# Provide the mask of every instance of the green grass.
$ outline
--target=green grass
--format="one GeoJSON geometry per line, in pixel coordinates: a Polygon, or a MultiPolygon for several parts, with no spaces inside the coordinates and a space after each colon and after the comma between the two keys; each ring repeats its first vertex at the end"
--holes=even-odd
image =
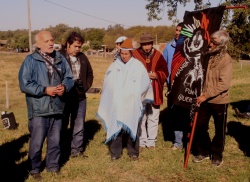
{"type": "MultiPolygon", "coordinates": [[[[177,151],[172,151],[169,149],[172,144],[168,141],[164,141],[162,127],[160,124],[156,150],[143,150],[138,161],[130,161],[127,155],[126,149],[123,150],[123,155],[121,159],[115,162],[111,162],[107,147],[104,143],[106,134],[100,123],[96,120],[95,116],[99,102],[99,97],[88,98],[87,108],[86,129],[89,140],[86,149],[86,154],[90,157],[87,159],[76,158],[67,160],[62,167],[60,176],[53,175],[43,170],[42,175],[45,181],[52,182],[50,181],[66,182],[70,181],[79,182],[153,182],[177,181],[188,182],[198,181],[213,182],[236,182],[234,181],[247,182],[250,180],[250,157],[245,156],[243,152],[239,147],[241,136],[245,136],[245,145],[250,146],[249,142],[250,136],[250,120],[235,118],[231,104],[229,107],[228,121],[240,122],[241,126],[247,130],[240,130],[239,135],[226,136],[226,142],[224,154],[224,164],[219,168],[215,168],[207,161],[203,163],[196,164],[192,163],[192,156],[190,156],[187,169],[183,168],[184,153],[177,151]]],[[[13,111],[19,126],[18,130],[6,130],[0,127],[0,166],[2,170],[0,173],[0,181],[25,181],[30,182],[34,181],[28,174],[27,170],[28,146],[27,112],[24,94],[19,91],[17,77],[20,66],[26,54],[19,54],[15,53],[11,54],[4,53],[0,53],[0,110],[13,111]],[[5,103],[5,81],[8,81],[9,86],[10,108],[6,110],[5,103]],[[8,173],[9,169],[12,173],[8,173]]],[[[250,63],[244,63],[242,69],[239,63],[234,62],[234,74],[231,91],[231,102],[234,103],[250,100],[250,87],[249,83],[250,79],[250,63]]],[[[103,58],[89,57],[94,70],[94,82],[93,86],[102,86],[102,81],[105,73],[108,67],[112,62],[112,58],[107,59],[103,58]]],[[[210,132],[213,136],[214,129],[211,120],[210,132]]],[[[166,106],[166,98],[162,107],[162,111],[166,106]]],[[[43,150],[43,157],[45,154],[46,144],[43,150]]]]}

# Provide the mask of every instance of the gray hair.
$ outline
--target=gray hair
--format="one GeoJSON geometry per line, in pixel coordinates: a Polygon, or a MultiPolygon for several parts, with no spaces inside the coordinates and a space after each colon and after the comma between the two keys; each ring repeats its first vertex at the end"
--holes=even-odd
{"type": "Polygon", "coordinates": [[[223,51],[227,50],[227,46],[229,42],[230,38],[229,34],[225,31],[223,30],[219,30],[215,32],[211,35],[211,39],[219,39],[218,45],[217,46],[218,50],[225,50],[223,51]]]}

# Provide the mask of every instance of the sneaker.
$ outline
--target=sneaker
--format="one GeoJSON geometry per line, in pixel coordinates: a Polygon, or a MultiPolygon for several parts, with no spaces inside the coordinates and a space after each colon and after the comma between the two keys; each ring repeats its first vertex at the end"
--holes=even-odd
{"type": "Polygon", "coordinates": [[[245,112],[243,113],[242,113],[239,115],[243,118],[250,119],[250,112],[245,112]]]}
{"type": "Polygon", "coordinates": [[[195,156],[194,155],[193,162],[198,163],[204,160],[209,159],[210,159],[209,155],[197,155],[199,156],[195,156]]]}
{"type": "Polygon", "coordinates": [[[111,157],[111,161],[115,161],[120,159],[120,157],[111,157]]]}
{"type": "Polygon", "coordinates": [[[176,147],[174,144],[170,149],[174,151],[177,150],[183,150],[183,147],[176,147]]]}
{"type": "Polygon", "coordinates": [[[250,112],[245,112],[241,113],[238,108],[235,108],[235,112],[237,117],[242,118],[250,119],[250,112]]]}
{"type": "Polygon", "coordinates": [[[213,159],[212,161],[212,165],[216,167],[220,167],[223,163],[224,162],[220,159],[213,159]]]}
{"type": "Polygon", "coordinates": [[[135,155],[131,156],[129,156],[132,161],[136,161],[139,160],[139,157],[135,155]]]}
{"type": "Polygon", "coordinates": [[[40,181],[38,182],[42,181],[42,177],[40,173],[35,173],[30,175],[34,178],[35,181],[40,181]]]}

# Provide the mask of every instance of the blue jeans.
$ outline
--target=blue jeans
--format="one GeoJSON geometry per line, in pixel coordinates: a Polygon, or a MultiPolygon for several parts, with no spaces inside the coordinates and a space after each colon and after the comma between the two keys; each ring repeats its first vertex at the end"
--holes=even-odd
{"type": "Polygon", "coordinates": [[[84,132],[84,125],[86,113],[86,99],[85,99],[81,101],[75,100],[71,100],[71,101],[67,106],[66,115],[67,119],[68,119],[70,115],[70,128],[72,132],[71,147],[71,155],[75,155],[81,152],[83,152],[83,148],[84,132]]]}
{"type": "Polygon", "coordinates": [[[174,145],[174,146],[178,148],[182,148],[183,146],[183,140],[182,142],[183,136],[183,132],[181,131],[174,131],[175,136],[174,145]]]}
{"type": "Polygon", "coordinates": [[[31,161],[31,169],[30,174],[39,173],[41,169],[41,160],[43,144],[45,140],[46,136],[47,137],[47,141],[46,162],[46,167],[47,171],[59,171],[60,146],[59,144],[60,142],[60,134],[62,123],[62,117],[53,115],[52,116],[44,117],[35,117],[29,120],[28,127],[31,136],[30,140],[29,151],[29,158],[31,161]]]}

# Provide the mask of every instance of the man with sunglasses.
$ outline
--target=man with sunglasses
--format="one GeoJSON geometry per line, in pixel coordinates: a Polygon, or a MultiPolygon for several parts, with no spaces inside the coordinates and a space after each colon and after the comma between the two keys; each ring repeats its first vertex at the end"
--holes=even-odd
{"type": "Polygon", "coordinates": [[[193,151],[194,156],[193,161],[197,163],[202,161],[205,159],[211,159],[212,165],[218,167],[224,162],[222,161],[225,142],[226,123],[227,117],[227,111],[229,100],[229,90],[232,77],[233,68],[232,63],[232,59],[227,52],[227,47],[230,38],[228,33],[224,30],[220,30],[213,33],[210,40],[209,46],[209,50],[207,56],[209,56],[209,61],[207,69],[205,82],[203,87],[202,94],[198,97],[196,103],[199,107],[198,115],[195,132],[192,152],[193,151]],[[209,126],[209,121],[211,116],[213,116],[215,128],[215,133],[212,142],[209,136],[208,130],[209,126]]]}

